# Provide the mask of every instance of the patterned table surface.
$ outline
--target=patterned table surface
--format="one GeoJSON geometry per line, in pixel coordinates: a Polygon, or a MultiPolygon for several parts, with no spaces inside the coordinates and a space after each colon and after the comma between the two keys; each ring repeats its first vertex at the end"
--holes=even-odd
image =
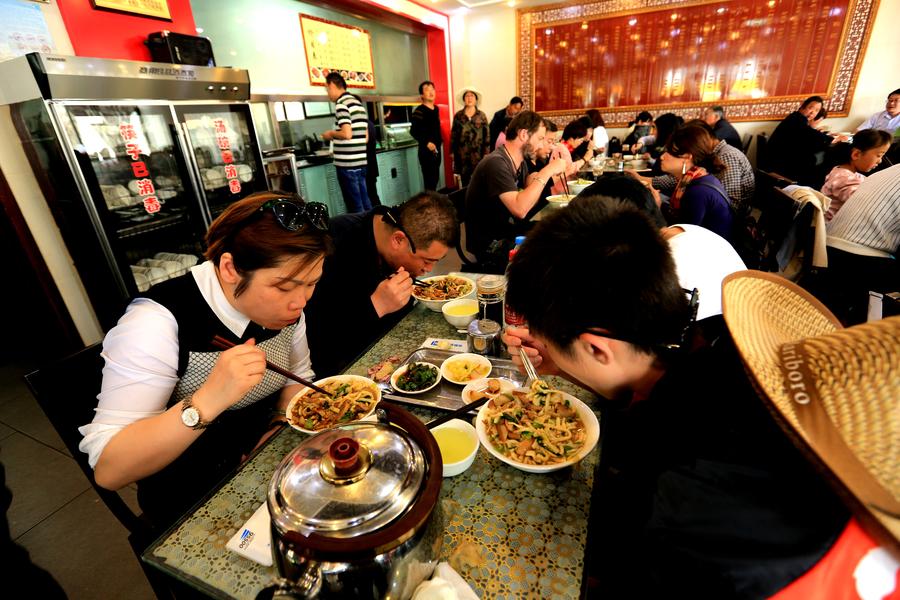
{"type": "MultiPolygon", "coordinates": [[[[441,560],[447,560],[469,583],[481,598],[516,598],[567,599],[578,597],[581,587],[590,503],[599,448],[573,467],[545,475],[526,474],[499,461],[482,448],[472,466],[463,474],[443,480],[441,499],[446,517],[441,560]]],[[[265,499],[268,484],[281,459],[307,436],[290,428],[279,433],[211,496],[145,552],[144,560],[215,597],[251,599],[278,576],[276,568],[259,565],[224,548],[227,542],[265,499]]],[[[439,314],[418,306],[348,369],[348,373],[365,375],[368,367],[391,355],[407,356],[428,337],[461,338],[439,314]]],[[[569,392],[597,409],[594,395],[561,379],[549,378],[553,386],[569,392]]],[[[412,411],[423,421],[434,417],[436,413],[418,407],[412,411]]]]}

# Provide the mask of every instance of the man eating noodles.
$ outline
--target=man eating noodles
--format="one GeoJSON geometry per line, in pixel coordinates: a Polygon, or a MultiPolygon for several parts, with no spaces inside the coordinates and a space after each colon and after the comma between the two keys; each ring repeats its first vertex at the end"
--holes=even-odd
{"type": "Polygon", "coordinates": [[[640,210],[612,199],[580,198],[536,225],[510,264],[506,301],[528,322],[528,328],[509,329],[504,339],[514,357],[522,345],[541,373],[563,375],[602,395],[602,453],[592,515],[592,548],[587,549],[587,568],[598,580],[597,593],[610,598],[684,597],[709,598],[767,598],[807,571],[827,550],[847,520],[847,512],[772,419],[750,385],[721,317],[706,318],[702,329],[694,326],[697,295],[681,289],[670,252],[659,231],[640,210]]]}
{"type": "Polygon", "coordinates": [[[426,191],[395,207],[377,207],[369,212],[341,215],[329,220],[329,229],[335,244],[335,253],[326,259],[316,296],[306,309],[309,341],[314,369],[319,376],[333,375],[341,370],[364,349],[383,335],[404,316],[412,303],[413,278],[429,273],[454,243],[459,229],[454,207],[446,196],[426,191]]]}

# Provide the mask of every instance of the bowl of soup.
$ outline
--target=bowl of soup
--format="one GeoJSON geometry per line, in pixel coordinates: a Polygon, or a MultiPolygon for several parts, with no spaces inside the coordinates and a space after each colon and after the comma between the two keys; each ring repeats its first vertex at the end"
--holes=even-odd
{"type": "Polygon", "coordinates": [[[547,201],[551,206],[562,207],[567,206],[570,201],[576,197],[576,194],[560,194],[556,195],[551,195],[547,197],[547,201]]]}
{"type": "Polygon", "coordinates": [[[484,356],[472,353],[461,353],[448,358],[441,364],[441,374],[443,378],[452,383],[460,385],[465,385],[472,381],[486,377],[490,374],[493,364],[484,356]]]}
{"type": "Polygon", "coordinates": [[[443,463],[443,477],[450,477],[460,474],[469,468],[477,455],[479,444],[479,439],[476,430],[471,424],[459,419],[455,419],[431,429],[440,450],[443,463]]]}
{"type": "Polygon", "coordinates": [[[472,320],[476,319],[479,312],[479,306],[477,300],[471,299],[458,299],[447,302],[440,308],[446,321],[452,326],[456,328],[466,328],[472,320]]]}

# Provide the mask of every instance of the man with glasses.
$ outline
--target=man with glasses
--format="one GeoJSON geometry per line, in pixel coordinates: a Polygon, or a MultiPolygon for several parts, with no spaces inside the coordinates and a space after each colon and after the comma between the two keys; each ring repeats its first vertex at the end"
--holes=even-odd
{"type": "Polygon", "coordinates": [[[536,225],[509,266],[506,302],[528,322],[528,328],[509,329],[503,338],[516,360],[523,345],[540,373],[562,375],[600,394],[602,453],[592,506],[592,524],[586,568],[603,586],[586,594],[614,598],[679,597],[718,598],[769,597],[808,570],[828,548],[846,521],[847,512],[781,431],[754,392],[720,315],[706,319],[702,328],[694,324],[696,294],[686,294],[679,282],[669,248],[657,229],[640,210],[613,199],[580,198],[536,225]]]}
{"type": "Polygon", "coordinates": [[[307,307],[309,339],[314,369],[318,376],[327,376],[338,372],[398,322],[412,305],[413,278],[428,274],[454,243],[459,229],[454,208],[448,197],[426,190],[396,207],[378,207],[369,212],[335,217],[328,224],[335,243],[335,253],[326,260],[316,295],[307,307]]]}

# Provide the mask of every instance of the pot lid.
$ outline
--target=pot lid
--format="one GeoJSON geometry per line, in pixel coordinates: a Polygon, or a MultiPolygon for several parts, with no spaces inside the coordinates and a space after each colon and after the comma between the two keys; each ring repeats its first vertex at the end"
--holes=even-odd
{"type": "Polygon", "coordinates": [[[359,422],[324,431],[307,439],[286,456],[276,471],[269,488],[268,503],[272,521],[280,531],[297,531],[306,535],[313,533],[338,538],[346,538],[368,533],[388,524],[407,510],[417,497],[426,473],[426,463],[422,449],[402,430],[383,423],[359,422]]]}

